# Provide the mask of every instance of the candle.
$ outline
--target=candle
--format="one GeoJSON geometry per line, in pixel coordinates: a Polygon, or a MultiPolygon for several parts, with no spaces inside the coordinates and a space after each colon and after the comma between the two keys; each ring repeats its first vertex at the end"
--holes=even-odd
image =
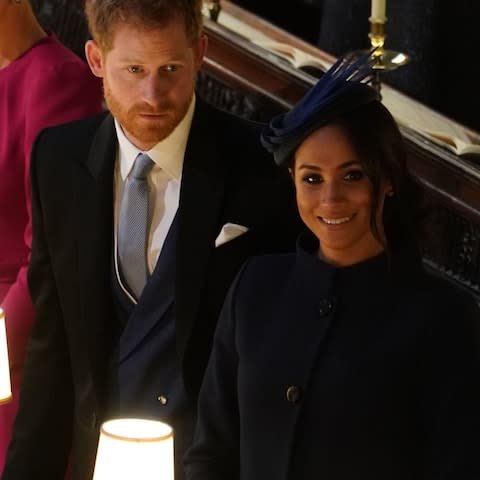
{"type": "Polygon", "coordinates": [[[382,23],[386,21],[386,0],[372,0],[371,3],[371,18],[376,21],[382,23]]]}

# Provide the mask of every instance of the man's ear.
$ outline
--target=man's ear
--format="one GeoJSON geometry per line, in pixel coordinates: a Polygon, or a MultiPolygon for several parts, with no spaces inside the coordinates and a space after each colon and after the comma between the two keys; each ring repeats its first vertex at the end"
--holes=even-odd
{"type": "Polygon", "coordinates": [[[195,58],[195,66],[197,71],[199,70],[203,62],[208,46],[208,39],[206,35],[202,34],[198,40],[196,45],[195,46],[194,50],[195,58]]]}
{"type": "Polygon", "coordinates": [[[101,50],[97,43],[93,40],[88,40],[85,45],[85,53],[87,61],[93,74],[98,77],[103,78],[104,76],[104,64],[103,55],[101,50]]]}

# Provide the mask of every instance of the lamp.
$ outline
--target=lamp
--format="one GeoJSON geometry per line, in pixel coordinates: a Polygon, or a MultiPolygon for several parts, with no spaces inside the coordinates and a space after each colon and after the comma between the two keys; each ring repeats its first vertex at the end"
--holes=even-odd
{"type": "Polygon", "coordinates": [[[5,403],[11,400],[12,395],[11,391],[10,374],[8,353],[6,333],[5,322],[5,318],[3,310],[0,307],[0,404],[5,403]]]}
{"type": "Polygon", "coordinates": [[[101,428],[93,480],[174,480],[173,429],[168,425],[159,421],[131,418],[107,420],[101,428]]]}

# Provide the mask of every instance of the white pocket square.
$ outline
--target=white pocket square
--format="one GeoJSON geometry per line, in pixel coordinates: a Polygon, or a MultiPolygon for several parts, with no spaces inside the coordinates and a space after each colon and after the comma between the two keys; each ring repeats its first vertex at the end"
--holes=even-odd
{"type": "Polygon", "coordinates": [[[232,223],[226,223],[222,228],[220,233],[215,241],[215,247],[218,247],[232,240],[245,233],[249,230],[247,227],[240,225],[232,223]]]}

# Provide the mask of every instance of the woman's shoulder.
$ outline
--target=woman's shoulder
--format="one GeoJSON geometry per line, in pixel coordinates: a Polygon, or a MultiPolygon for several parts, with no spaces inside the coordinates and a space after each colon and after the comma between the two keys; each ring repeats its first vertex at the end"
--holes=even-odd
{"type": "Polygon", "coordinates": [[[254,278],[258,278],[259,280],[263,280],[267,277],[274,277],[287,275],[294,265],[296,260],[296,253],[277,253],[275,254],[268,254],[251,257],[245,264],[244,271],[245,269],[244,275],[248,275],[250,281],[254,278]]]}
{"type": "Polygon", "coordinates": [[[411,287],[416,291],[418,299],[422,299],[430,305],[440,309],[447,308],[477,307],[478,303],[474,296],[452,280],[445,278],[438,273],[424,267],[423,266],[421,275],[417,282],[412,282],[411,287]]]}
{"type": "Polygon", "coordinates": [[[245,262],[237,277],[236,286],[237,295],[248,297],[251,296],[259,297],[261,295],[268,295],[268,292],[278,292],[285,283],[290,279],[292,270],[295,264],[296,255],[293,253],[287,253],[283,254],[271,254],[252,257],[245,262]]]}
{"type": "Polygon", "coordinates": [[[54,34],[51,33],[31,48],[31,49],[25,53],[25,57],[28,57],[28,63],[47,66],[54,66],[59,63],[73,63],[78,65],[82,68],[88,68],[86,62],[79,57],[60,42],[54,34]]]}
{"type": "Polygon", "coordinates": [[[452,335],[459,335],[464,336],[474,332],[480,333],[480,311],[478,300],[472,294],[450,280],[444,278],[433,272],[423,269],[423,273],[417,278],[412,280],[409,285],[399,292],[399,301],[404,304],[404,310],[410,312],[412,320],[422,322],[430,333],[435,336],[443,332],[444,337],[448,338],[452,335]]]}

